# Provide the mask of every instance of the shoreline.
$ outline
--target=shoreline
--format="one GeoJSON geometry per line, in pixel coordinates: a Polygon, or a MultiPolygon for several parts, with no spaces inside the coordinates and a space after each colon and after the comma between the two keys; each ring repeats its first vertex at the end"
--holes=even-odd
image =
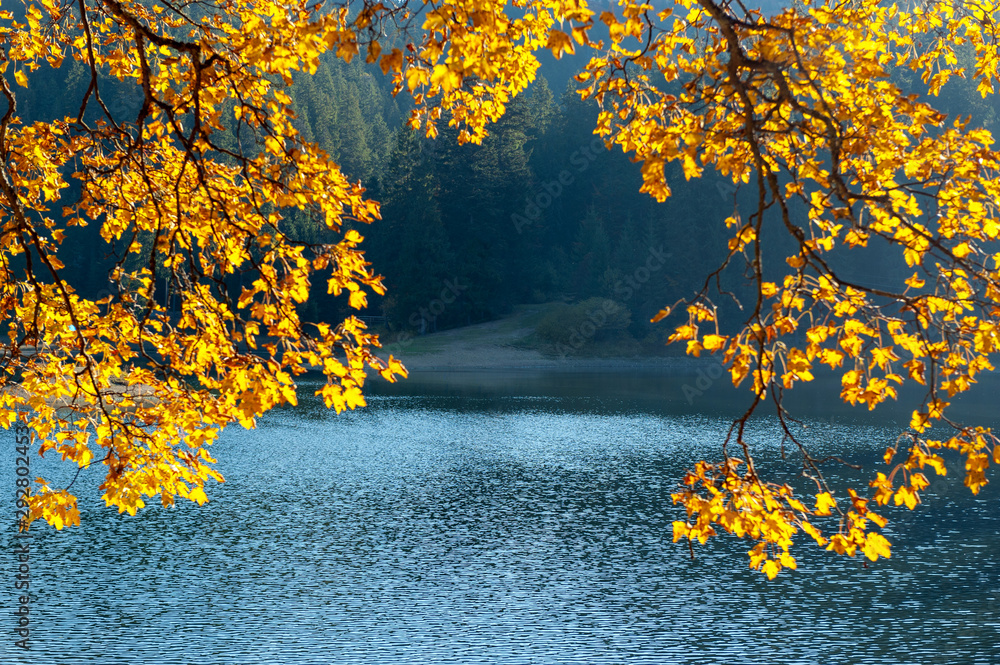
{"type": "Polygon", "coordinates": [[[684,372],[719,364],[719,358],[706,355],[698,359],[681,353],[646,355],[625,354],[613,355],[616,348],[610,345],[595,349],[588,348],[592,353],[558,355],[545,353],[528,340],[533,339],[538,317],[543,310],[542,306],[523,306],[509,316],[498,320],[417,336],[401,334],[394,340],[383,338],[383,346],[376,354],[386,358],[390,353],[412,371],[545,370],[556,371],[654,369],[661,371],[684,372]]]}
{"type": "Polygon", "coordinates": [[[692,372],[719,362],[715,359],[687,357],[649,356],[592,357],[588,356],[547,356],[537,351],[499,347],[483,346],[473,350],[463,349],[433,353],[411,354],[403,353],[396,356],[410,372],[452,371],[458,372],[493,371],[542,370],[569,372],[635,370],[650,370],[674,372],[692,372]]]}

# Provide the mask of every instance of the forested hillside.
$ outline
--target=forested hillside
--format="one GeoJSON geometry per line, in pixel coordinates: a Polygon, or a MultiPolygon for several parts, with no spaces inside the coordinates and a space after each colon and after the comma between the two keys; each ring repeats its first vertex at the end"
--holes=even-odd
{"type": "MultiPolygon", "coordinates": [[[[664,305],[692,294],[724,260],[728,230],[720,222],[733,213],[739,190],[712,175],[687,182],[677,164],[667,168],[674,194],[663,205],[640,193],[640,169],[619,152],[609,152],[593,133],[598,107],[580,100],[567,73],[581,64],[572,57],[549,61],[527,94],[517,98],[481,146],[459,144],[447,129],[435,141],[417,135],[402,126],[407,111],[391,93],[390,80],[358,58],[348,64],[328,54],[315,76],[299,75],[291,88],[299,132],[332,155],[350,178],[361,180],[373,198],[382,203],[382,222],[361,229],[368,259],[385,278],[388,295],[370,300],[367,315],[385,317],[377,323],[393,332],[418,334],[495,319],[517,304],[560,301],[614,309],[614,322],[605,324],[615,335],[656,349],[666,338],[667,330],[648,321],[664,305]]],[[[24,122],[77,114],[63,100],[81,98],[88,80],[84,64],[73,61],[56,70],[42,70],[23,94],[19,111],[24,122]]],[[[116,250],[92,228],[76,229],[62,259],[75,275],[78,290],[87,297],[102,294],[116,250]]],[[[866,252],[854,251],[846,268],[855,277],[876,284],[905,273],[904,263],[885,260],[875,245],[866,252]]],[[[989,128],[995,124],[994,110],[986,106],[971,86],[949,85],[942,106],[953,113],[969,113],[989,128]]],[[[326,295],[324,285],[316,285],[303,313],[313,320],[339,321],[349,313],[345,299],[326,295]]],[[[109,106],[133,117],[140,99],[108,76],[102,93],[109,106]]],[[[323,227],[300,214],[285,221],[287,231],[305,242],[323,242],[323,227]]],[[[742,323],[734,297],[717,296],[724,325],[742,323]]],[[[743,276],[728,269],[721,284],[738,296],[743,276]]],[[[776,258],[787,249],[776,244],[768,247],[776,258]]],[[[902,83],[917,77],[911,72],[898,72],[902,83]]],[[[71,205],[75,189],[61,203],[71,205]]]]}

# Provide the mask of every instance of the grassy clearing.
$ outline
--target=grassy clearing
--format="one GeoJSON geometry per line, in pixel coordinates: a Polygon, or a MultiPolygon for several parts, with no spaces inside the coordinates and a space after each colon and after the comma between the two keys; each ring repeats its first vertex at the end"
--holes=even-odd
{"type": "Polygon", "coordinates": [[[683,355],[683,349],[665,346],[661,336],[654,339],[636,340],[620,327],[611,330],[613,324],[595,325],[601,323],[600,313],[594,317],[585,316],[562,302],[518,306],[506,317],[493,321],[419,336],[406,333],[381,332],[386,351],[406,360],[445,366],[484,366],[579,359],[632,359],[644,357],[674,357],[683,355]]]}

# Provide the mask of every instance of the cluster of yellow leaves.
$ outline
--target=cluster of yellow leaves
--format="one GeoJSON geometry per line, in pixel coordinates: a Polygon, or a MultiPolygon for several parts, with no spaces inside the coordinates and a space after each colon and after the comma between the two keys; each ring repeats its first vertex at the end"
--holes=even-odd
{"type": "MultiPolygon", "coordinates": [[[[169,506],[177,495],[202,503],[206,479],[222,480],[204,449],[227,423],[252,426],[256,417],[278,404],[295,403],[295,377],[310,368],[320,368],[329,380],[317,393],[336,411],[365,405],[362,389],[368,368],[391,380],[406,372],[398,360],[373,355],[380,342],[353,316],[338,326],[302,322],[298,310],[321,272],[331,295],[345,294],[351,307],[364,308],[368,292],[383,293],[381,281],[363,258],[360,233],[345,226],[377,220],[380,211],[325,153],[299,136],[287,91],[294,72],[314,73],[324,52],[349,60],[362,51],[415,99],[411,124],[433,137],[442,114],[461,130],[459,141],[479,142],[513,96],[527,88],[539,66],[535,53],[546,48],[558,57],[588,43],[593,16],[583,0],[453,0],[402,3],[363,2],[360,6],[251,0],[182,7],[131,0],[85,2],[27,1],[23,21],[0,11],[0,43],[6,55],[3,66],[19,86],[30,86],[32,72],[75,58],[90,72],[91,82],[77,115],[24,126],[18,116],[16,88],[0,78],[0,91],[10,110],[1,120],[0,259],[31,258],[24,274],[5,271],[0,282],[0,302],[6,322],[1,400],[4,411],[29,421],[44,453],[54,449],[73,464],[106,464],[105,502],[132,514],[154,495],[169,506]],[[94,302],[80,297],[63,275],[59,253],[67,228],[96,225],[104,239],[126,250],[111,283],[113,295],[94,302]],[[102,95],[107,75],[133,85],[144,101],[134,118],[113,112],[102,95]],[[308,215],[340,241],[308,245],[288,236],[285,218],[290,209],[308,215]],[[68,201],[71,182],[80,186],[79,199],[68,201]],[[242,292],[229,293],[237,274],[242,292]],[[179,301],[179,313],[165,306],[179,301]]],[[[31,500],[32,515],[59,527],[77,522],[73,496],[40,480],[31,500]]]]}
{"type": "MultiPolygon", "coordinates": [[[[30,86],[30,73],[72,57],[83,65],[92,78],[77,115],[24,126],[18,117],[16,91],[2,78],[0,87],[10,111],[0,120],[0,153],[4,160],[0,191],[0,256],[35,257],[22,275],[6,271],[0,285],[5,331],[1,408],[30,422],[44,453],[54,449],[80,467],[99,461],[110,469],[103,487],[106,502],[132,514],[154,495],[169,506],[177,495],[202,503],[206,479],[222,480],[204,449],[228,422],[252,426],[256,417],[276,405],[295,402],[295,377],[310,368],[320,368],[329,380],[317,393],[336,411],[364,405],[362,388],[368,368],[391,380],[406,371],[398,361],[373,355],[380,342],[353,316],[337,327],[301,321],[298,312],[318,274],[324,273],[329,294],[345,294],[351,307],[365,307],[368,292],[384,292],[360,250],[361,234],[344,226],[376,220],[380,211],[325,153],[298,136],[288,92],[294,72],[314,73],[324,52],[349,60],[362,51],[414,99],[411,125],[434,137],[440,117],[460,129],[459,142],[479,142],[513,97],[530,85],[539,64],[535,52],[548,49],[558,57],[589,41],[593,15],[583,0],[453,0],[351,5],[247,0],[183,7],[129,0],[27,2],[23,21],[0,11],[0,44],[7,56],[2,66],[20,86],[30,86]],[[68,228],[97,225],[104,240],[126,248],[107,297],[94,302],[80,297],[63,275],[58,254],[68,228]],[[144,100],[134,118],[112,112],[102,95],[107,75],[132,84],[144,100]],[[290,209],[307,214],[340,241],[308,245],[288,236],[284,219],[290,209]],[[82,190],[77,200],[68,201],[71,182],[82,190]],[[242,292],[229,293],[237,274],[242,292]],[[179,301],[179,314],[164,305],[179,301]]],[[[40,480],[32,499],[32,516],[59,526],[75,523],[77,513],[62,509],[76,499],[40,480]]]]}
{"type": "MultiPolygon", "coordinates": [[[[1000,158],[990,133],[961,118],[949,119],[929,102],[901,90],[889,75],[894,67],[919,71],[931,100],[952,77],[973,77],[982,95],[992,94],[1000,75],[996,44],[1000,3],[933,2],[902,4],[865,0],[847,3],[807,0],[768,16],[737,3],[714,0],[680,0],[665,9],[634,0],[622,0],[619,15],[602,14],[611,36],[611,49],[593,58],[580,77],[583,95],[603,103],[598,132],[643,163],[643,190],[662,201],[670,192],[663,165],[679,161],[687,179],[710,166],[738,186],[753,179],[760,198],[752,215],[730,217],[729,261],[742,255],[756,283],[757,301],[742,331],[721,335],[705,292],[688,301],[687,319],[676,326],[670,341],[685,341],[688,353],[719,352],[737,386],[750,376],[755,403],[814,377],[822,365],[840,374],[842,400],[871,408],[898,395],[898,387],[909,379],[928,387],[924,404],[913,412],[909,452],[901,474],[880,474],[872,485],[877,502],[915,507],[927,479],[918,471],[927,464],[944,474],[943,461],[927,451],[948,448],[964,456],[966,485],[975,492],[985,484],[987,467],[1000,456],[991,431],[954,424],[944,413],[950,398],[971,388],[980,372],[992,371],[1000,316],[1000,256],[994,244],[1000,234],[1000,158]],[[831,252],[866,248],[873,237],[895,247],[915,273],[895,290],[833,268],[831,252]],[[765,280],[759,236],[765,214],[778,221],[796,242],[782,281],[765,280]],[[939,440],[926,438],[935,424],[955,428],[957,435],[939,440]],[[971,52],[974,67],[967,71],[959,63],[960,48],[971,52]]],[[[807,512],[791,510],[778,489],[725,464],[698,469],[679,496],[695,522],[675,527],[675,534],[704,540],[714,524],[761,542],[751,553],[752,564],[773,575],[782,559],[764,558],[762,546],[784,548],[788,541],[774,535],[792,530],[807,512]],[[784,516],[780,529],[761,530],[776,511],[784,516]],[[733,513],[751,521],[737,527],[733,513]]],[[[852,507],[826,546],[841,553],[889,554],[880,536],[867,531],[868,522],[881,523],[862,508],[863,499],[851,491],[852,507]]],[[[814,461],[802,450],[810,476],[814,461]]]]}
{"type": "MultiPolygon", "coordinates": [[[[1000,157],[988,132],[938,112],[932,104],[905,93],[890,78],[891,67],[919,71],[931,97],[954,76],[972,76],[983,95],[992,94],[1000,75],[996,43],[1000,3],[938,0],[903,7],[875,0],[805,0],[768,17],[727,0],[680,0],[666,7],[630,0],[598,16],[580,0],[435,0],[328,7],[302,2],[234,0],[193,10],[129,0],[73,4],[42,0],[26,7],[26,24],[0,12],[0,38],[14,82],[29,86],[31,72],[69,57],[84,63],[94,78],[77,116],[23,127],[7,78],[0,85],[10,110],[0,121],[0,255],[33,259],[24,278],[4,272],[0,294],[6,328],[3,410],[28,416],[42,446],[83,467],[99,460],[110,469],[104,487],[106,502],[133,513],[156,494],[168,506],[177,495],[202,503],[205,479],[220,479],[204,449],[230,421],[249,425],[269,407],[295,401],[295,375],[319,367],[329,379],[319,393],[337,411],[362,405],[366,366],[390,378],[406,370],[372,354],[379,342],[353,317],[335,327],[302,322],[297,312],[318,272],[357,309],[383,288],[360,252],[361,235],[344,224],[376,220],[379,208],[321,151],[298,136],[286,91],[294,71],[314,72],[324,51],[349,59],[362,51],[414,99],[411,125],[434,137],[441,117],[459,129],[461,142],[479,142],[510,100],[534,79],[540,49],[560,56],[584,45],[595,53],[578,79],[582,95],[603,105],[595,131],[642,163],[642,189],[661,201],[670,193],[663,166],[677,161],[688,179],[711,167],[738,186],[756,180],[759,207],[750,216],[730,218],[729,261],[742,255],[756,282],[757,301],[743,330],[723,335],[704,293],[686,304],[687,319],[671,335],[693,354],[720,352],[737,386],[751,375],[754,403],[813,378],[822,365],[840,373],[842,399],[875,408],[908,379],[928,386],[927,399],[913,414],[907,460],[871,482],[876,503],[916,506],[927,466],[945,472],[936,449],[955,449],[965,458],[966,484],[977,492],[1000,453],[989,429],[959,427],[952,438],[926,439],[934,424],[947,423],[945,399],[969,389],[980,372],[991,371],[1000,320],[1000,253],[990,253],[999,233],[1000,157]],[[67,226],[98,224],[104,239],[125,244],[141,268],[118,267],[114,295],[94,302],[79,297],[60,275],[58,253],[65,234],[49,207],[65,198],[71,178],[82,185],[81,198],[63,211],[67,226]],[[831,251],[866,247],[874,237],[897,247],[914,273],[897,291],[876,287],[831,269],[831,251]],[[782,280],[765,280],[760,243],[764,214],[777,216],[797,245],[782,280]],[[117,118],[106,108],[97,71],[135,84],[145,99],[136,118],[117,118]],[[286,236],[282,210],[305,211],[340,240],[308,246],[286,236]],[[229,295],[227,275],[251,274],[240,294],[229,295]],[[181,303],[179,316],[166,311],[163,281],[181,303]],[[959,67],[958,48],[972,50],[973,71],[959,67]],[[595,19],[602,25],[608,41],[591,39],[595,19]],[[236,146],[216,140],[225,131],[237,137],[236,146]]],[[[675,524],[675,537],[705,542],[716,526],[756,541],[750,563],[771,576],[795,565],[788,549],[798,529],[835,552],[888,557],[888,543],[868,526],[885,524],[852,489],[842,507],[822,484],[813,509],[757,476],[740,428],[746,461],[698,465],[674,499],[686,504],[689,520],[675,524]],[[824,537],[809,519],[833,513],[840,515],[837,532],[824,537]]],[[[57,526],[76,523],[74,498],[41,482],[31,512],[57,526]]]]}
{"type": "MultiPolygon", "coordinates": [[[[406,372],[398,360],[375,357],[378,340],[353,316],[337,326],[304,322],[298,312],[316,278],[325,279],[330,293],[346,293],[352,308],[365,307],[366,291],[384,292],[360,250],[361,234],[344,226],[378,219],[378,206],[320,149],[302,140],[292,123],[291,99],[276,81],[290,82],[293,71],[315,71],[321,53],[332,50],[347,58],[358,46],[345,9],[328,12],[313,4],[238,0],[190,11],[132,0],[72,4],[43,0],[26,8],[27,24],[0,12],[0,44],[7,56],[3,65],[23,87],[40,66],[59,67],[65,57],[79,60],[93,75],[78,115],[24,126],[17,115],[16,88],[0,83],[9,111],[0,121],[0,153],[3,157],[0,191],[0,258],[6,267],[19,255],[28,267],[21,273],[5,268],[0,278],[4,362],[0,385],[0,411],[29,423],[44,455],[52,450],[80,468],[99,462],[107,467],[102,496],[108,505],[133,514],[152,496],[169,506],[179,497],[203,504],[207,479],[223,480],[206,449],[228,423],[252,426],[256,417],[277,405],[296,402],[295,376],[316,367],[328,377],[318,394],[337,411],[361,405],[366,368],[391,379],[406,372]],[[108,297],[93,301],[80,297],[61,273],[60,249],[68,227],[92,225],[134,259],[119,262],[108,297]],[[101,96],[106,75],[134,84],[144,100],[136,117],[114,115],[101,96]],[[291,209],[308,215],[336,241],[308,245],[288,236],[283,214],[291,209]],[[236,274],[250,276],[241,293],[229,293],[236,274]],[[67,198],[71,180],[82,189],[77,200],[67,198]],[[237,138],[235,144],[219,140],[224,131],[237,138]],[[179,311],[167,311],[168,299],[179,304],[179,311]],[[53,202],[67,204],[59,218],[53,202]]],[[[75,496],[41,478],[31,494],[30,516],[59,528],[79,522],[75,496]]]]}
{"type": "Polygon", "coordinates": [[[728,457],[724,463],[717,465],[700,462],[684,478],[685,489],[672,495],[674,502],[686,506],[688,520],[673,522],[674,542],[684,539],[705,543],[709,537],[716,535],[715,525],[736,536],[757,541],[749,553],[751,567],[760,570],[772,579],[784,568],[796,569],[796,561],[789,551],[795,535],[800,531],[811,537],[818,545],[841,554],[852,556],[859,552],[872,561],[891,555],[889,543],[882,535],[868,530],[868,522],[884,527],[888,520],[868,509],[869,501],[850,491],[851,507],[845,512],[829,492],[818,493],[813,509],[795,498],[791,487],[760,482],[751,465],[746,472],[740,472],[743,460],[728,457]],[[827,539],[810,519],[832,515],[831,509],[836,510],[841,520],[841,530],[827,539]]]}
{"type": "MultiPolygon", "coordinates": [[[[480,143],[485,136],[487,125],[503,115],[510,100],[534,80],[539,64],[536,52],[545,48],[560,58],[564,53],[575,53],[575,45],[590,45],[588,31],[593,24],[593,14],[584,0],[513,0],[509,9],[507,0],[425,0],[421,26],[423,38],[419,44],[408,45],[405,53],[397,49],[379,57],[383,72],[394,72],[397,90],[407,89],[414,97],[416,108],[411,112],[410,127],[423,128],[429,137],[437,136],[437,121],[445,114],[450,126],[460,128],[458,142],[480,143]]],[[[368,49],[371,60],[384,51],[377,41],[368,49]]]]}

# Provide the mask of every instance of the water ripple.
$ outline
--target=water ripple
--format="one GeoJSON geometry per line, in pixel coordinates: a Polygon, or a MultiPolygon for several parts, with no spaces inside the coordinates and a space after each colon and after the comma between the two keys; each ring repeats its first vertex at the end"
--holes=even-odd
{"type": "MultiPolygon", "coordinates": [[[[212,501],[204,507],[150,508],[134,518],[112,514],[96,502],[97,473],[81,477],[83,527],[60,533],[37,529],[32,556],[32,650],[29,658],[14,649],[10,617],[0,647],[0,663],[219,665],[358,663],[922,663],[994,663],[1000,661],[1000,528],[995,489],[973,498],[954,477],[933,480],[927,503],[914,512],[892,511],[893,559],[867,565],[802,546],[799,571],[769,582],[746,568],[745,544],[722,539],[690,556],[686,547],[672,544],[669,524],[680,516],[669,497],[684,469],[699,457],[713,457],[729,422],[717,416],[632,410],[547,396],[386,396],[366,410],[336,417],[308,399],[300,409],[273,413],[255,431],[229,430],[214,449],[228,483],[211,490],[212,501]]],[[[892,432],[875,426],[840,424],[814,443],[819,447],[845,445],[856,460],[876,459],[892,432]]],[[[774,422],[764,419],[753,424],[764,463],[779,469],[780,436],[774,422]]],[[[4,451],[2,484],[13,487],[12,457],[4,451]]],[[[13,580],[13,559],[5,555],[0,575],[13,580]]],[[[9,585],[3,592],[5,608],[15,602],[9,585]]]]}

